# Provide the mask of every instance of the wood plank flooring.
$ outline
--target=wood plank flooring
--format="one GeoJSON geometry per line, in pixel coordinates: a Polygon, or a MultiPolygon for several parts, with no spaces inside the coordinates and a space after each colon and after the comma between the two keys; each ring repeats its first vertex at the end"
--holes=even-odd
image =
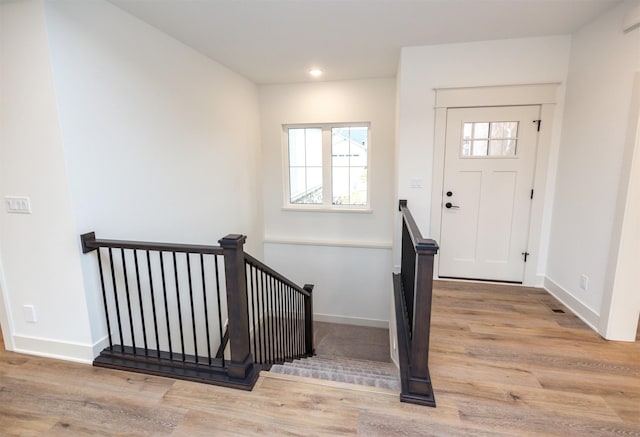
{"type": "Polygon", "coordinates": [[[435,283],[430,366],[438,408],[399,403],[398,394],[388,390],[360,387],[263,372],[253,392],[248,392],[100,368],[0,351],[0,436],[158,435],[193,436],[242,435],[280,436],[343,435],[383,436],[532,435],[583,436],[611,435],[640,436],[640,343],[608,343],[568,312],[559,315],[550,310],[564,308],[542,290],[486,284],[435,283]]]}

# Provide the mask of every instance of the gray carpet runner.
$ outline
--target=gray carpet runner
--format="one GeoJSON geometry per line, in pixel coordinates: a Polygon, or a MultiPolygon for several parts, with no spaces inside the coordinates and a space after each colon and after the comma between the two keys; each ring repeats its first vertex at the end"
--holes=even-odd
{"type": "Polygon", "coordinates": [[[316,356],[274,365],[270,368],[270,372],[341,382],[383,388],[400,391],[400,383],[398,371],[393,363],[388,363],[333,356],[316,356]]]}

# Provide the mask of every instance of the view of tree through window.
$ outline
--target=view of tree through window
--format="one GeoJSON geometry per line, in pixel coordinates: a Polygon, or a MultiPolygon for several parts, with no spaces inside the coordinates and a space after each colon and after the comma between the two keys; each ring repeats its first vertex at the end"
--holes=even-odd
{"type": "Polygon", "coordinates": [[[341,127],[332,129],[332,204],[337,205],[367,205],[367,197],[368,127],[341,127]]]}
{"type": "Polygon", "coordinates": [[[463,123],[463,139],[461,153],[461,157],[493,157],[497,156],[506,157],[515,156],[516,153],[518,122],[467,122],[463,123]]]}
{"type": "Polygon", "coordinates": [[[289,204],[331,206],[368,206],[368,148],[369,128],[365,125],[320,125],[309,127],[287,127],[287,152],[289,175],[288,188],[289,204]]]}
{"type": "Polygon", "coordinates": [[[322,145],[322,129],[318,128],[302,128],[300,129],[289,129],[288,135],[289,139],[290,201],[293,204],[323,204],[322,145]]]}

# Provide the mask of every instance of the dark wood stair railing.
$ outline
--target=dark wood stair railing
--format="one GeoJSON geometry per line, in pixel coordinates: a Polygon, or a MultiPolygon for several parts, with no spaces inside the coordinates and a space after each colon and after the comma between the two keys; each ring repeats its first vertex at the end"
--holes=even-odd
{"type": "Polygon", "coordinates": [[[401,401],[435,407],[435,400],[428,367],[434,256],[439,249],[435,240],[423,238],[408,207],[406,200],[400,200],[399,207],[402,217],[401,273],[393,275],[394,297],[401,383],[402,388],[400,397],[401,401]]]}
{"type": "Polygon", "coordinates": [[[245,258],[247,283],[247,293],[250,303],[251,334],[252,341],[251,346],[256,362],[268,367],[273,364],[314,355],[313,340],[313,318],[312,299],[313,285],[309,284],[300,287],[293,282],[250,255],[246,254],[245,258]]]}
{"type": "Polygon", "coordinates": [[[96,239],[94,232],[81,235],[83,253],[96,252],[108,344],[93,363],[97,366],[177,378],[248,390],[252,390],[261,369],[275,363],[312,354],[312,285],[300,287],[244,252],[245,235],[231,234],[219,240],[220,246],[191,245],[96,239]],[[272,328],[273,335],[266,335],[265,326],[272,328]],[[225,359],[228,341],[228,355],[225,359]]]}

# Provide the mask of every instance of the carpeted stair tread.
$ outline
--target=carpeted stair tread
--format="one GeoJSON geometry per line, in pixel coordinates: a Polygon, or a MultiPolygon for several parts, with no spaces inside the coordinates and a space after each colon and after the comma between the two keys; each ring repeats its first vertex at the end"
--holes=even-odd
{"type": "Polygon", "coordinates": [[[293,365],[286,365],[285,363],[284,367],[291,368],[299,369],[302,371],[316,372],[316,371],[332,373],[346,375],[346,376],[361,377],[374,378],[382,380],[393,381],[397,380],[397,376],[389,375],[372,374],[370,373],[329,368],[313,367],[305,367],[293,365]]]}
{"type": "Polygon", "coordinates": [[[380,363],[363,360],[346,359],[342,357],[325,357],[312,357],[298,360],[288,363],[273,365],[270,370],[272,372],[313,378],[389,389],[400,390],[400,383],[397,370],[392,363],[380,363]]]}
{"type": "Polygon", "coordinates": [[[284,374],[301,376],[318,379],[334,381],[389,389],[396,390],[400,390],[400,384],[398,380],[383,379],[375,377],[369,377],[362,375],[353,375],[341,373],[307,369],[288,366],[275,365],[270,369],[273,372],[284,374]]]}
{"type": "Polygon", "coordinates": [[[318,369],[328,371],[343,372],[348,373],[368,375],[375,375],[381,377],[389,377],[393,378],[397,377],[397,371],[393,371],[392,369],[369,369],[351,365],[347,365],[327,363],[320,363],[310,362],[296,361],[292,363],[286,363],[283,365],[293,367],[306,368],[311,370],[318,369]]]}
{"type": "Polygon", "coordinates": [[[306,358],[307,359],[320,360],[318,361],[326,360],[346,362],[357,364],[380,365],[386,365],[393,364],[389,361],[384,362],[382,361],[377,361],[355,358],[333,355],[327,355],[321,354],[323,355],[316,355],[306,358]]]}
{"type": "Polygon", "coordinates": [[[298,361],[305,362],[310,362],[318,364],[329,364],[350,366],[377,371],[388,372],[398,370],[392,362],[379,362],[363,360],[359,360],[339,357],[334,358],[323,356],[315,356],[308,358],[304,358],[298,361]]]}

